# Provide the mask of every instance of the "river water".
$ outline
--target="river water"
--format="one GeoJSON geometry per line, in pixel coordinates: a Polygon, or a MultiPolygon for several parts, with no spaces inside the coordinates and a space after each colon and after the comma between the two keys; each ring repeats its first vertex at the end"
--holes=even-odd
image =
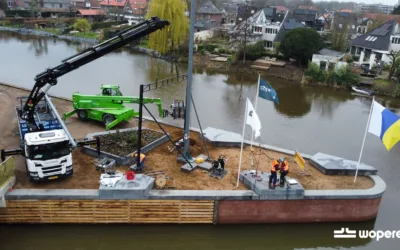
{"type": "MultiPolygon", "coordinates": [[[[0,225],[0,249],[123,249],[127,248],[148,249],[156,248],[171,249],[349,249],[399,249],[399,239],[383,239],[379,241],[367,239],[333,239],[333,231],[345,227],[368,230],[400,230],[400,219],[398,215],[400,208],[399,192],[400,188],[400,144],[387,153],[379,138],[369,134],[366,141],[362,162],[375,166],[387,184],[387,190],[383,198],[377,220],[359,223],[340,223],[216,226],[143,226],[121,225],[0,225]]],[[[358,158],[371,104],[371,98],[362,97],[346,92],[323,87],[311,87],[273,78],[264,77],[276,89],[281,105],[259,99],[257,111],[262,123],[261,139],[263,143],[311,154],[322,152],[353,160],[358,158]]],[[[138,95],[140,85],[187,71],[187,65],[175,65],[130,51],[119,51],[105,56],[66,75],[59,78],[58,84],[50,89],[50,94],[70,98],[75,91],[90,94],[100,93],[100,84],[119,84],[124,95],[138,95]]],[[[210,126],[241,133],[245,106],[247,96],[254,103],[258,75],[223,74],[195,68],[193,79],[193,96],[203,129],[210,126]]],[[[83,47],[64,41],[0,32],[0,82],[31,88],[34,83],[34,77],[49,67],[57,66],[64,59],[78,52],[83,47]]],[[[167,107],[175,99],[184,99],[186,84],[180,83],[168,87],[146,93],[146,97],[161,97],[167,107]]],[[[378,101],[400,115],[400,100],[377,97],[378,101]]],[[[192,110],[191,126],[199,127],[192,110]]],[[[177,124],[183,121],[164,119],[177,124]]],[[[156,115],[156,108],[152,106],[150,111],[156,115]]],[[[251,130],[247,127],[247,138],[251,130]]]]}

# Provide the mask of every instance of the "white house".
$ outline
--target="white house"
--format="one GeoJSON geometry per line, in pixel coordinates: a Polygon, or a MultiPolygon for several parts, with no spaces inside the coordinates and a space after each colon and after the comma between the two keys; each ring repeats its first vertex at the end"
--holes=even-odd
{"type": "Polygon", "coordinates": [[[350,52],[351,54],[360,56],[359,63],[362,64],[369,64],[371,69],[375,65],[377,61],[382,61],[386,63],[391,63],[391,59],[388,55],[390,51],[400,51],[400,35],[399,24],[395,20],[391,20],[376,28],[358,37],[351,41],[351,47],[350,52]]]}
{"type": "Polygon", "coordinates": [[[247,38],[251,43],[255,43],[260,41],[264,41],[265,49],[273,50],[273,44],[278,33],[281,28],[282,24],[286,17],[288,12],[277,12],[275,8],[263,8],[247,19],[243,21],[234,27],[231,33],[231,41],[233,36],[235,39],[239,34],[242,39],[245,27],[247,26],[248,34],[247,38]]]}
{"type": "Polygon", "coordinates": [[[312,61],[312,62],[318,64],[321,70],[336,69],[338,69],[343,66],[348,64],[345,62],[339,61],[344,57],[345,53],[340,52],[324,48],[319,51],[318,54],[313,54],[312,61]]]}

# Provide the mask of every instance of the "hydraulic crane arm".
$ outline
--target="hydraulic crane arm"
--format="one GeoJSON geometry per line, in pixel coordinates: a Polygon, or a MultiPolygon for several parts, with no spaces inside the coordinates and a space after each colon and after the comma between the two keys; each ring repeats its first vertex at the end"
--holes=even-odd
{"type": "Polygon", "coordinates": [[[148,35],[169,25],[169,21],[159,19],[158,17],[153,17],[127,29],[120,32],[114,37],[95,46],[87,49],[73,56],[63,60],[61,64],[53,68],[49,68],[35,77],[35,84],[24,106],[21,116],[21,118],[33,124],[35,124],[34,114],[36,106],[50,88],[52,86],[57,85],[57,78],[66,74],[105,55],[117,49],[118,49],[135,40],[148,35]]]}

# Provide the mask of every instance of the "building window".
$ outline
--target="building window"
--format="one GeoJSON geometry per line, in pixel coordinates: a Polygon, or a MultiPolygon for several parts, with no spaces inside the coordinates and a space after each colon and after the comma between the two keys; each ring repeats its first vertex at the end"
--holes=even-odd
{"type": "Polygon", "coordinates": [[[394,44],[400,44],[400,38],[396,37],[392,37],[392,39],[391,43],[394,44]]]}
{"type": "Polygon", "coordinates": [[[269,41],[264,41],[264,47],[268,48],[272,48],[273,46],[273,42],[269,41]]]}
{"type": "Polygon", "coordinates": [[[327,62],[325,61],[320,61],[320,70],[326,70],[327,62]]]}
{"type": "Polygon", "coordinates": [[[8,8],[14,7],[13,6],[13,1],[8,1],[7,4],[8,4],[8,8]]]}
{"type": "Polygon", "coordinates": [[[352,29],[355,29],[355,25],[352,25],[352,29]]]}
{"type": "Polygon", "coordinates": [[[61,4],[59,4],[59,8],[62,8],[64,6],[61,4]]]}
{"type": "Polygon", "coordinates": [[[342,27],[342,24],[339,24],[339,28],[342,29],[343,25],[342,27]]]}

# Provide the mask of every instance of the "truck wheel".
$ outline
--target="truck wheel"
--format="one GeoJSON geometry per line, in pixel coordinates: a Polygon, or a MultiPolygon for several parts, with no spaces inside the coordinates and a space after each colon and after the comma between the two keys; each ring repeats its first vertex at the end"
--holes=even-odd
{"type": "Polygon", "coordinates": [[[81,109],[77,111],[78,118],[82,121],[86,121],[88,118],[88,112],[85,110],[81,109]]]}
{"type": "Polygon", "coordinates": [[[114,115],[109,114],[105,114],[103,117],[103,122],[106,126],[114,121],[115,119],[114,115]]]}

